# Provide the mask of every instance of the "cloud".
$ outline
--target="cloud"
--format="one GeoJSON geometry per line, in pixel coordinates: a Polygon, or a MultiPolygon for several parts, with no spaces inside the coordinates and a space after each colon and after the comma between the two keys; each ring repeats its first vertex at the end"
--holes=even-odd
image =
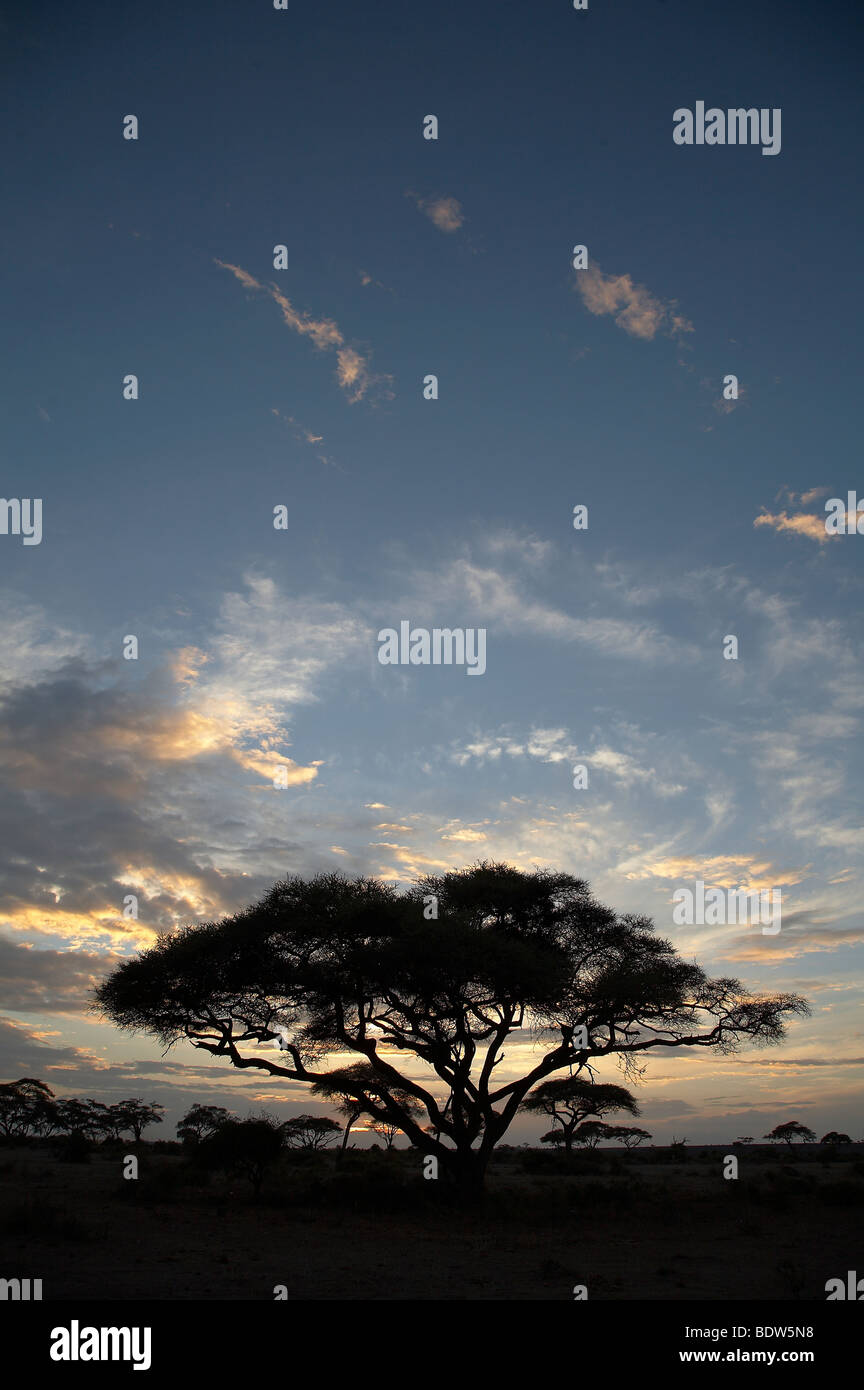
{"type": "Polygon", "coordinates": [[[784,1058],[748,1058],[748,1065],[756,1067],[763,1067],[784,1069],[789,1068],[827,1067],[856,1066],[864,1065],[864,1057],[839,1058],[835,1057],[825,1058],[784,1058]]]}
{"type": "Polygon", "coordinates": [[[363,625],[334,605],[293,604],[264,581],[250,580],[245,592],[226,596],[213,637],[166,654],[163,664],[132,683],[125,664],[70,661],[55,671],[48,668],[33,634],[43,623],[38,614],[31,617],[33,632],[21,631],[23,653],[32,655],[36,679],[28,685],[23,669],[0,701],[0,844],[3,854],[4,908],[0,921],[18,935],[85,946],[126,948],[149,943],[154,931],[193,917],[213,917],[235,909],[263,888],[293,846],[269,832],[272,813],[247,802],[250,790],[285,796],[284,787],[301,790],[316,780],[322,760],[299,763],[288,755],[289,737],[283,722],[291,706],[316,700],[314,686],[329,668],[370,645],[363,625]],[[138,896],[140,918],[122,916],[128,894],[138,896]],[[237,807],[233,821],[223,807],[237,807]]]}
{"type": "Polygon", "coordinates": [[[367,271],[361,270],[359,273],[360,283],[365,287],[371,285],[384,291],[391,294],[395,294],[394,290],[375,278],[367,271]]]}
{"type": "Polygon", "coordinates": [[[422,604],[427,611],[434,605],[457,605],[475,615],[481,626],[497,626],[501,631],[564,642],[584,643],[606,655],[640,662],[653,663],[683,657],[686,648],[647,621],[613,617],[574,617],[541,600],[533,599],[521,591],[516,581],[498,568],[480,565],[466,557],[444,564],[438,571],[417,574],[415,599],[404,598],[401,603],[422,604]]]}
{"type": "Polygon", "coordinates": [[[240,282],[247,289],[265,292],[264,287],[247,272],[241,268],[232,264],[223,262],[217,258],[214,258],[215,263],[221,267],[229,270],[240,282]]]}
{"type": "Polygon", "coordinates": [[[245,577],[245,591],[228,594],[223,599],[216,633],[211,642],[213,673],[208,689],[214,698],[229,702],[240,697],[259,706],[279,705],[288,706],[316,701],[316,686],[329,669],[366,654],[373,643],[373,628],[344,605],[305,598],[287,599],[273,580],[249,572],[245,577]]]}
{"type": "Polygon", "coordinates": [[[0,936],[0,1008],[20,1013],[84,1013],[89,1007],[90,989],[121,960],[118,954],[48,949],[33,949],[30,945],[17,943],[7,936],[0,936]]]}
{"type": "Polygon", "coordinates": [[[58,671],[76,658],[85,658],[92,648],[86,638],[55,623],[48,618],[43,608],[7,589],[0,610],[0,648],[4,656],[0,668],[0,694],[58,671]]]}
{"type": "Polygon", "coordinates": [[[455,197],[446,196],[430,199],[424,199],[410,192],[405,195],[411,197],[417,206],[433,223],[438,229],[446,234],[453,234],[463,226],[465,219],[461,204],[455,197]]]}
{"type": "Polygon", "coordinates": [[[314,317],[297,309],[276,285],[265,287],[242,268],[214,258],[216,264],[230,271],[246,289],[266,293],[279,306],[285,325],[301,336],[309,338],[318,351],[335,351],[337,356],[336,376],[340,386],[346,393],[351,404],[362,400],[373,386],[391,382],[392,378],[373,374],[368,357],[347,344],[341,329],[332,319],[314,317]]]}
{"type": "Polygon", "coordinates": [[[629,335],[646,340],[652,340],[660,330],[673,334],[693,331],[693,324],[675,312],[675,301],[664,302],[643,286],[635,284],[629,274],[605,275],[596,264],[577,272],[575,286],[589,312],[598,316],[613,314],[616,322],[629,335]]]}
{"type": "Polygon", "coordinates": [[[727,415],[733,411],[744,401],[749,397],[749,389],[744,385],[739,383],[737,397],[731,399],[727,399],[723,396],[715,398],[713,402],[714,409],[719,413],[727,415]]]}
{"type": "Polygon", "coordinates": [[[713,887],[721,888],[746,887],[751,890],[772,888],[801,882],[807,876],[808,868],[780,869],[767,860],[748,854],[729,854],[725,855],[686,855],[655,857],[647,855],[640,863],[629,868],[625,876],[631,879],[658,878],[675,882],[698,879],[713,887]]]}
{"type": "Polygon", "coordinates": [[[827,532],[825,528],[825,518],[815,514],[802,513],[790,516],[785,510],[775,514],[764,511],[753,520],[754,527],[769,527],[778,532],[789,532],[816,541],[821,544],[838,537],[827,532]]]}
{"type": "Polygon", "coordinates": [[[277,407],[271,407],[271,414],[277,418],[284,421],[290,428],[295,437],[316,450],[318,461],[327,466],[339,467],[331,458],[322,451],[317,450],[317,446],[324,442],[324,436],[313,432],[290,415],[283,415],[277,407]]]}

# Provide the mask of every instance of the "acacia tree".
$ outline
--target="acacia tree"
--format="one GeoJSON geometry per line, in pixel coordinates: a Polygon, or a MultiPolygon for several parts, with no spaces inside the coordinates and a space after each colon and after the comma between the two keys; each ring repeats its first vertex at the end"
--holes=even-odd
{"type": "Polygon", "coordinates": [[[401,1127],[392,1117],[382,1115],[380,1110],[371,1110],[368,1103],[370,1098],[382,1105],[386,1096],[398,1105],[405,1113],[415,1117],[422,1113],[422,1108],[410,1089],[406,1085],[382,1084],[374,1069],[368,1063],[360,1062],[333,1071],[313,1084],[311,1093],[335,1101],[337,1110],[346,1120],[340,1153],[344,1152],[352,1126],[364,1115],[370,1120],[369,1127],[386,1139],[386,1130],[392,1129],[387,1146],[388,1150],[401,1127]]]}
{"type": "Polygon", "coordinates": [[[178,1123],[176,1129],[177,1138],[188,1146],[194,1146],[213,1133],[223,1124],[234,1117],[225,1107],[199,1104],[195,1102],[178,1123]]]}
{"type": "Polygon", "coordinates": [[[401,1132],[401,1127],[391,1120],[385,1120],[370,1118],[368,1127],[374,1134],[383,1140],[387,1151],[392,1150],[395,1139],[401,1132]]]}
{"type": "Polygon", "coordinates": [[[57,1127],[57,1108],[53,1091],[44,1083],[34,1078],[22,1078],[18,1081],[0,1084],[0,1134],[10,1138],[46,1134],[57,1127]]]}
{"type": "Polygon", "coordinates": [[[128,1132],[132,1134],[135,1142],[140,1142],[144,1128],[155,1123],[162,1123],[162,1113],[165,1107],[155,1102],[147,1103],[137,1097],[116,1103],[110,1107],[110,1117],[118,1135],[128,1132]]]}
{"type": "Polygon", "coordinates": [[[219,1126],[195,1148],[196,1160],[204,1166],[221,1168],[230,1174],[237,1174],[247,1178],[252,1185],[256,1201],[259,1197],[263,1180],[268,1169],[278,1158],[283,1142],[282,1127],[267,1114],[240,1120],[231,1118],[219,1126]]]}
{"type": "Polygon", "coordinates": [[[576,1128],[589,1116],[599,1117],[622,1109],[635,1117],[641,1113],[635,1098],[626,1088],[617,1085],[596,1083],[577,1077],[555,1078],[544,1082],[527,1097],[523,1104],[524,1110],[549,1116],[561,1126],[562,1140],[567,1151],[571,1153],[576,1128]]]}
{"type": "Polygon", "coordinates": [[[109,1108],[102,1103],[89,1098],[83,1101],[76,1098],[68,1098],[56,1102],[56,1128],[62,1132],[94,1141],[113,1133],[113,1122],[109,1114],[109,1108]]]}
{"type": "Polygon", "coordinates": [[[790,1121],[776,1126],[771,1132],[762,1137],[773,1142],[784,1142],[791,1146],[795,1139],[800,1139],[805,1142],[815,1142],[816,1134],[812,1129],[798,1122],[790,1121]]]}
{"type": "Polygon", "coordinates": [[[595,1149],[601,1140],[611,1140],[615,1134],[615,1127],[608,1125],[601,1121],[585,1121],[577,1127],[574,1133],[573,1140],[576,1144],[584,1146],[589,1149],[595,1149]]]}
{"type": "Polygon", "coordinates": [[[540,1136],[540,1144],[547,1144],[558,1148],[564,1145],[565,1137],[561,1129],[553,1129],[540,1136]]]}
{"type": "Polygon", "coordinates": [[[288,1147],[314,1151],[329,1146],[336,1134],[341,1133],[342,1127],[335,1121],[328,1117],[317,1116],[310,1114],[301,1114],[282,1123],[281,1128],[284,1140],[288,1147]]]}
{"type": "Polygon", "coordinates": [[[490,1156],[533,1087],[565,1068],[584,1069],[596,1058],[616,1056],[626,1073],[653,1052],[684,1047],[731,1053],[744,1044],[776,1044],[785,1036],[785,1016],[809,1011],[798,995],[753,996],[732,978],[709,979],[699,965],[679,959],[671,943],[657,937],[648,917],[617,913],[593,900],[584,880],[545,870],[527,873],[503,864],[484,864],[423,879],[404,893],[374,879],[329,874],[278,881],[256,905],[220,921],[182,928],[118,967],[96,990],[96,1007],[120,1027],[151,1033],[168,1047],[183,1039],[237,1067],[314,1084],[328,1075],[327,1056],[352,1052],[375,1074],[375,1087],[356,1091],[364,1114],[395,1122],[417,1148],[438,1158],[442,1170],[468,1192],[478,1191],[490,1156]],[[525,1074],[500,1073],[507,1041],[527,1031],[537,1045],[525,1074]],[[413,1096],[438,1131],[437,1138],[397,1098],[399,1090],[413,1096]],[[410,1077],[396,1066],[396,1051],[414,1054],[410,1077]],[[437,900],[439,918],[430,921],[424,911],[432,894],[437,900]]]}
{"type": "Polygon", "coordinates": [[[611,1137],[622,1142],[627,1150],[638,1147],[643,1142],[652,1138],[652,1134],[646,1130],[639,1127],[613,1126],[611,1137]]]}

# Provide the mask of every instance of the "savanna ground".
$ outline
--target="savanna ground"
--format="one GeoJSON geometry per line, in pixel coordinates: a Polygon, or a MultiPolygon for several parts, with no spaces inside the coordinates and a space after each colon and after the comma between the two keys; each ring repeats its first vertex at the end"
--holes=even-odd
{"type": "Polygon", "coordinates": [[[267,1175],[258,1203],[247,1180],[199,1172],[177,1146],[158,1142],[96,1147],[87,1161],[71,1161],[49,1140],[0,1147],[0,1276],[43,1278],[43,1299],[273,1300],[275,1285],[286,1285],[289,1300],[573,1300],[573,1285],[585,1284],[591,1300],[825,1300],[825,1280],[864,1266],[864,1145],[832,1151],[815,1146],[688,1149],[600,1150],[568,1156],[518,1148],[496,1155],[482,1208],[469,1212],[453,1204],[443,1181],[423,1180],[421,1156],[411,1151],[349,1151],[344,1155],[285,1152],[267,1175]],[[723,1155],[734,1152],[739,1157],[739,1179],[723,1180],[723,1155]],[[122,1179],[124,1153],[139,1155],[139,1180],[122,1179]]]}

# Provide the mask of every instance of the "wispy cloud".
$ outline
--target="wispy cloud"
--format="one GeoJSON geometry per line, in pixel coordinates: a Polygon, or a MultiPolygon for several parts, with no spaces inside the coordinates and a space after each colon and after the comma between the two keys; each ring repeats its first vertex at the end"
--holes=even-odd
{"type": "Polygon", "coordinates": [[[693,331],[693,325],[683,316],[678,313],[676,300],[665,302],[642,285],[635,284],[630,274],[606,275],[595,263],[575,273],[575,287],[589,312],[597,316],[613,315],[616,323],[629,335],[651,341],[660,330],[673,335],[693,331]]]}
{"type": "MultiPolygon", "coordinates": [[[[339,468],[332,458],[316,447],[324,442],[324,436],[313,432],[290,415],[284,414],[276,407],[271,407],[271,414],[287,424],[295,437],[316,450],[318,461],[327,466],[339,468]]],[[[340,467],[339,471],[344,471],[340,467]]]]}
{"type": "Polygon", "coordinates": [[[297,309],[276,285],[264,286],[242,268],[214,258],[216,264],[232,273],[246,289],[267,294],[279,307],[286,326],[301,336],[308,337],[318,351],[335,351],[337,359],[336,378],[352,404],[362,400],[374,385],[386,389],[392,378],[374,374],[367,356],[348,344],[339,326],[332,319],[315,317],[297,309]]]}
{"type": "Polygon", "coordinates": [[[785,510],[775,514],[764,511],[753,520],[754,527],[769,527],[779,533],[787,532],[813,540],[821,544],[838,537],[827,532],[825,528],[825,518],[817,514],[803,513],[791,515],[785,510]]]}
{"type": "Polygon", "coordinates": [[[606,655],[639,662],[657,662],[684,655],[687,646],[672,639],[650,622],[616,617],[575,617],[540,598],[532,598],[502,568],[478,564],[467,558],[460,558],[444,565],[436,571],[418,574],[412,609],[455,603],[475,614],[482,624],[494,625],[502,631],[564,642],[584,643],[606,655]]]}
{"type": "Polygon", "coordinates": [[[439,230],[446,234],[456,233],[463,225],[465,218],[461,203],[454,197],[448,196],[426,199],[410,191],[405,196],[412,198],[419,210],[427,216],[439,230]]]}

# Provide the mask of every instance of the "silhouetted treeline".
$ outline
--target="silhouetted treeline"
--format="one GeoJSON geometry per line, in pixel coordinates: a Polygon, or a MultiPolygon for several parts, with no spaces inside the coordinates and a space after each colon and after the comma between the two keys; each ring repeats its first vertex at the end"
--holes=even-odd
{"type": "Polygon", "coordinates": [[[162,1123],[163,1105],[132,1098],[107,1105],[92,1099],[58,1098],[46,1084],[34,1078],[22,1078],[17,1081],[0,1084],[0,1135],[9,1138],[44,1137],[55,1135],[77,1136],[86,1140],[119,1139],[128,1134],[137,1142],[141,1140],[144,1129],[153,1124],[162,1123]]]}

